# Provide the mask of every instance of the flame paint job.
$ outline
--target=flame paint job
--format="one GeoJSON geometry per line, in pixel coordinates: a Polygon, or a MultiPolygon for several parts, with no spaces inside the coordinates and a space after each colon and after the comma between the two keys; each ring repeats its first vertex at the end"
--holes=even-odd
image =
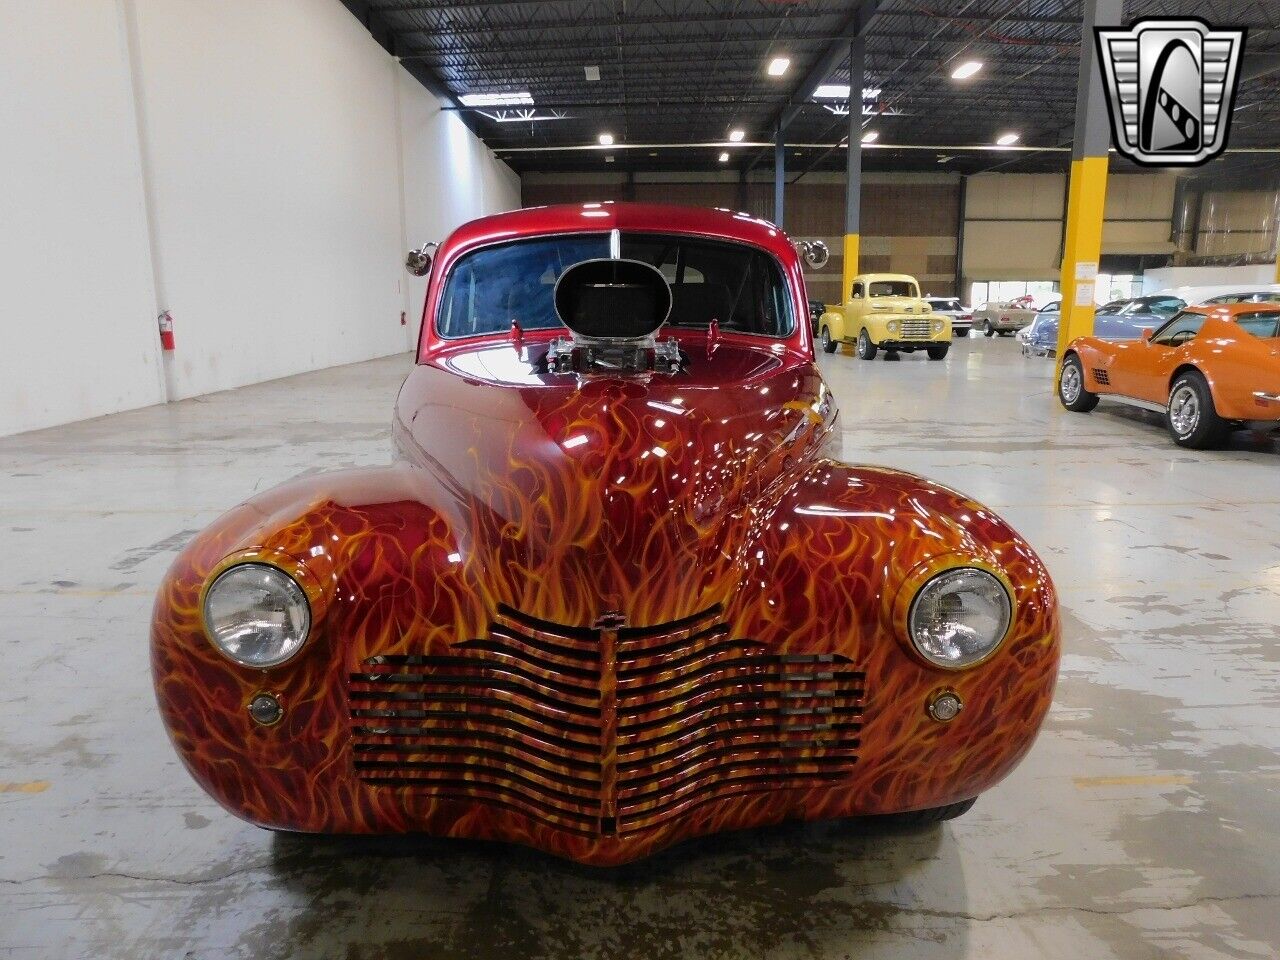
{"type": "MultiPolygon", "coordinates": [[[[1050,703],[1058,662],[1058,609],[1049,576],[1031,549],[999,517],[954,491],[896,470],[846,465],[825,457],[837,413],[813,360],[799,265],[784,236],[764,223],[701,211],[619,207],[605,221],[730,237],[771,250],[793,280],[797,322],[790,340],[678,331],[690,365],[681,376],[576,379],[530,372],[546,338],[438,341],[426,323],[419,359],[397,398],[394,421],[395,465],[308,477],[253,498],[217,520],[179,556],[159,591],[152,628],[153,670],[161,712],[179,754],[197,781],[229,810],[256,824],[289,830],[352,833],[424,832],[520,842],[580,861],[604,866],[629,861],[695,835],[784,821],[915,810],[971,798],[1003,778],[1029,749],[1050,703]],[[348,678],[372,657],[442,657],[487,634],[500,608],[579,629],[604,623],[602,659],[612,657],[622,631],[680,620],[717,607],[728,638],[774,654],[845,657],[865,678],[865,710],[855,763],[837,781],[716,794],[676,817],[636,829],[569,830],[529,811],[476,797],[365,783],[354,772],[348,678]],[[246,670],[220,655],[205,635],[199,614],[202,589],[224,566],[250,557],[275,563],[299,579],[314,607],[312,636],[295,659],[269,671],[246,670]],[[980,565],[1000,575],[1015,602],[1015,620],[995,656],[971,670],[943,671],[920,660],[904,637],[909,600],[927,577],[952,565],[980,565]],[[255,727],[246,705],[262,689],[278,695],[286,714],[274,728],[255,727]],[[966,710],[948,725],[929,719],[926,703],[944,688],[961,694],[966,710]]],[[[563,230],[583,209],[569,206],[495,217],[461,229],[442,249],[428,301],[428,322],[439,278],[461,250],[492,239],[563,230]]],[[[626,747],[606,715],[601,749],[626,747]]],[[[550,765],[529,777],[535,792],[560,774],[550,765]]],[[[692,687],[675,670],[669,684],[677,703],[692,687]]],[[[565,733],[547,724],[547,739],[565,733]]]]}
{"type": "Polygon", "coordinates": [[[1280,403],[1258,399],[1255,391],[1280,396],[1280,342],[1275,338],[1261,339],[1239,329],[1236,321],[1254,314],[1277,314],[1280,305],[1266,302],[1190,307],[1184,312],[1204,314],[1208,317],[1196,338],[1173,348],[1141,339],[1117,342],[1090,337],[1078,338],[1067,348],[1080,356],[1087,390],[1103,395],[1116,394],[1166,406],[1175,375],[1192,366],[1208,381],[1218,415],[1229,420],[1280,420],[1280,403]],[[1094,370],[1106,370],[1109,384],[1098,383],[1094,370]]]}

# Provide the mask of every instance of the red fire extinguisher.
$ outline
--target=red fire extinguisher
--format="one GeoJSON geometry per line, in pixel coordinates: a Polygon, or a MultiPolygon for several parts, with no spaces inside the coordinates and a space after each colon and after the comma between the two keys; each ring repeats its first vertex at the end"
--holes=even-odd
{"type": "Polygon", "coordinates": [[[173,319],[169,311],[167,310],[160,314],[158,318],[160,337],[162,350],[167,352],[174,351],[175,347],[175,342],[173,330],[173,319]]]}

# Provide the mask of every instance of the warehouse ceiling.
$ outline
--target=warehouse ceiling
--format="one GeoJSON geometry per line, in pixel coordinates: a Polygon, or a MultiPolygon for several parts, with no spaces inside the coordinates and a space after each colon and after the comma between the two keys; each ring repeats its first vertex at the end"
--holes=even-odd
{"type": "MultiPolygon", "coordinates": [[[[785,118],[789,180],[812,170],[842,170],[848,123],[838,100],[815,98],[816,84],[848,84],[848,41],[861,30],[867,38],[864,131],[877,139],[864,153],[865,170],[1021,171],[1065,169],[1074,121],[1081,26],[1080,0],[469,0],[343,0],[379,41],[428,87],[439,94],[516,171],[773,169],[773,148],[761,147],[785,118]],[[994,140],[1011,132],[1035,151],[994,149],[994,140]],[[983,66],[968,80],[952,79],[953,69],[970,60],[983,66]],[[789,61],[781,75],[770,75],[769,65],[780,58],[789,61]],[[741,143],[724,145],[734,129],[743,132],[741,143]],[[608,150],[599,143],[602,133],[614,138],[608,150]]],[[[1248,151],[1280,146],[1280,6],[1276,0],[1128,0],[1124,17],[1196,15],[1216,26],[1249,27],[1246,56],[1227,157],[1213,165],[1218,174],[1247,176],[1280,168],[1280,154],[1248,151]]]]}

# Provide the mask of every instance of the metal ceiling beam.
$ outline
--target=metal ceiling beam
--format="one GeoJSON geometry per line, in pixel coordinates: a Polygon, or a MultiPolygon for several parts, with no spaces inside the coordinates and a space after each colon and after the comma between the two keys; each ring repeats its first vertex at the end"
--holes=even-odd
{"type": "MultiPolygon", "coordinates": [[[[374,38],[391,56],[399,58],[398,42],[395,31],[388,25],[381,10],[367,0],[341,0],[344,6],[361,22],[374,38]]],[[[402,62],[401,66],[435,97],[444,103],[456,107],[460,105],[441,78],[424,64],[402,62]]],[[[483,138],[476,121],[470,114],[462,114],[462,121],[478,137],[483,138]]]]}
{"type": "MultiPolygon", "coordinates": [[[[704,15],[674,16],[629,16],[626,21],[627,28],[642,26],[683,26],[689,24],[741,23],[758,21],[775,22],[779,16],[776,12],[748,13],[737,14],[716,12],[704,15]]],[[[595,18],[523,21],[508,28],[514,31],[613,29],[617,22],[615,18],[595,18]]],[[[471,25],[433,25],[426,26],[398,27],[397,32],[403,36],[424,33],[443,34],[451,36],[472,36],[491,37],[494,32],[493,24],[471,25]]],[[[820,10],[793,10],[787,13],[787,20],[822,18],[834,16],[831,12],[820,10]]],[[[386,13],[398,13],[407,8],[387,8],[386,13]]]]}
{"type": "Polygon", "coordinates": [[[799,104],[809,100],[816,88],[827,80],[835,69],[848,58],[850,41],[864,35],[884,0],[862,0],[841,31],[799,84],[790,99],[791,103],[780,112],[776,126],[784,132],[801,108],[799,104]]]}
{"type": "MultiPolygon", "coordinates": [[[[591,50],[607,54],[620,49],[651,49],[655,47],[687,47],[711,44],[743,44],[768,45],[770,38],[763,34],[739,35],[688,35],[658,38],[639,37],[631,41],[625,41],[562,37],[554,39],[557,51],[574,50],[591,50]]],[[[471,58],[478,55],[504,57],[513,54],[528,53],[532,47],[528,42],[501,46],[490,44],[477,49],[462,47],[436,48],[417,48],[404,51],[401,55],[402,60],[414,60],[453,56],[471,58]]],[[[790,36],[786,42],[790,45],[809,43],[824,43],[839,39],[838,35],[820,34],[790,36]]]]}

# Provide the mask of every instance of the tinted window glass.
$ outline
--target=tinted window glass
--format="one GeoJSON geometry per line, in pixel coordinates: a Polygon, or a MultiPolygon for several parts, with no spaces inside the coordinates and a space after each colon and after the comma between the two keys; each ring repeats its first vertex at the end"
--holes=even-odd
{"type": "MultiPolygon", "coordinates": [[[[706,326],[715,318],[724,329],[773,336],[787,336],[793,329],[790,296],[779,266],[767,253],[747,245],[702,240],[691,237],[624,233],[621,248],[622,258],[640,260],[658,267],[672,287],[673,305],[669,323],[690,326],[706,326]]],[[[553,289],[563,271],[577,262],[609,256],[608,233],[539,238],[488,247],[463,257],[449,272],[436,320],[439,336],[451,338],[507,331],[514,319],[525,330],[556,328],[561,325],[553,307],[553,289]]]]}
{"type": "Polygon", "coordinates": [[[898,281],[872,281],[869,285],[869,297],[889,296],[900,297],[916,297],[917,293],[913,285],[906,281],[898,281]]]}
{"type": "Polygon", "coordinates": [[[1238,325],[1254,336],[1261,338],[1271,338],[1277,336],[1277,322],[1280,318],[1280,313],[1270,312],[1266,313],[1257,313],[1240,316],[1237,320],[1238,325]]]}
{"type": "Polygon", "coordinates": [[[454,338],[509,330],[514,319],[525,330],[556,328],[561,325],[553,306],[554,285],[566,268],[584,260],[609,256],[608,234],[594,234],[541,238],[489,247],[467,255],[453,267],[447,280],[437,317],[437,330],[441,337],[454,338]]]}
{"type": "Polygon", "coordinates": [[[1149,312],[1160,315],[1170,317],[1185,306],[1185,302],[1179,298],[1171,297],[1158,297],[1149,299],[1149,312]]]}
{"type": "Polygon", "coordinates": [[[1152,342],[1170,346],[1176,346],[1186,342],[1194,337],[1201,329],[1206,319],[1206,315],[1190,312],[1184,312],[1177,315],[1158,330],[1152,337],[1152,342]]]}
{"type": "Polygon", "coordinates": [[[793,330],[790,297],[779,266],[769,254],[748,245],[707,240],[681,235],[623,234],[621,256],[657,266],[671,282],[673,303],[669,323],[678,326],[707,327],[714,318],[722,329],[776,337],[788,335],[793,330]]]}

